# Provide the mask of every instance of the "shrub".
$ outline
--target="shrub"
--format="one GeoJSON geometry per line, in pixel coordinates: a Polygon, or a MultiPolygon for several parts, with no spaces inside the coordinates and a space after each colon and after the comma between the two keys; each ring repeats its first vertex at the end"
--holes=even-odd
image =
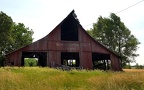
{"type": "Polygon", "coordinates": [[[37,66],[37,58],[25,58],[24,61],[24,66],[37,66]]]}

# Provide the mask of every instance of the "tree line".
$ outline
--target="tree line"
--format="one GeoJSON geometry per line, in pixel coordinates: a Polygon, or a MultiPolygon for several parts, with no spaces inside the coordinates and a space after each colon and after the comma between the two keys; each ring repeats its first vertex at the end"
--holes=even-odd
{"type": "Polygon", "coordinates": [[[32,43],[33,39],[32,36],[34,33],[32,29],[29,29],[29,27],[24,27],[26,26],[22,23],[17,23],[13,22],[12,18],[5,13],[1,11],[0,14],[0,66],[3,66],[5,61],[5,55],[13,51],[23,47],[24,46],[29,44],[32,43]]]}

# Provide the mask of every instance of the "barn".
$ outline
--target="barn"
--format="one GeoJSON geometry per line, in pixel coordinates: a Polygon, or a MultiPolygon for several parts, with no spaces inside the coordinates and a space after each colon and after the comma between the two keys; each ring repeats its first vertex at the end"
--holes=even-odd
{"type": "Polygon", "coordinates": [[[37,58],[38,60],[38,64],[39,66],[48,67],[55,67],[53,68],[59,67],[63,67],[65,66],[73,68],[93,69],[99,69],[106,70],[110,69],[116,71],[120,71],[122,70],[120,62],[119,56],[112,51],[108,49],[98,42],[91,37],[85,30],[81,25],[74,11],[74,9],[65,19],[52,30],[49,34],[42,38],[32,43],[31,44],[21,48],[6,55],[6,64],[10,66],[12,65],[15,66],[24,66],[25,58],[37,58]]]}

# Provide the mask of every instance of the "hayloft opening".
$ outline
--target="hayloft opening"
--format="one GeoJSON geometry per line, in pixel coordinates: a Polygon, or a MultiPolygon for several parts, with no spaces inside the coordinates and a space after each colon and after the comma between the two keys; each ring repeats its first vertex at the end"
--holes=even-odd
{"type": "Polygon", "coordinates": [[[79,67],[79,53],[77,52],[61,52],[61,64],[66,66],[75,67],[79,67]]]}
{"type": "Polygon", "coordinates": [[[25,66],[25,63],[26,59],[30,59],[28,60],[35,59],[36,60],[37,66],[43,66],[41,67],[47,66],[47,53],[45,52],[22,52],[22,55],[21,66],[25,66]]]}
{"type": "Polygon", "coordinates": [[[77,23],[74,19],[73,16],[69,16],[69,18],[66,18],[62,24],[61,27],[61,40],[66,41],[78,41],[78,28],[77,23]]]}
{"type": "Polygon", "coordinates": [[[92,54],[93,68],[96,69],[105,70],[109,70],[111,66],[110,57],[110,55],[109,54],[97,53],[92,53],[92,54]]]}

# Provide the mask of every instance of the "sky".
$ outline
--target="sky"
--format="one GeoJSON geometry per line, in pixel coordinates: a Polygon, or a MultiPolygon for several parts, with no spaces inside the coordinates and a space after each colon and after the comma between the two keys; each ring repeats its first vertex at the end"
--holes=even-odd
{"type": "MultiPolygon", "coordinates": [[[[144,0],[0,0],[0,11],[2,11],[12,18],[14,22],[19,23],[24,23],[25,26],[28,27],[34,31],[34,36],[33,34],[34,41],[35,41],[45,36],[55,28],[70,12],[74,9],[77,16],[80,22],[80,23],[86,30],[92,28],[92,24],[97,22],[98,17],[100,16],[105,17],[109,17],[110,13],[114,13],[121,18],[121,20],[125,25],[131,32],[141,43],[139,46],[139,48],[136,53],[138,53],[140,56],[136,58],[136,63],[141,64],[139,65],[144,65],[144,52],[143,54],[144,46],[144,9],[144,0]],[[131,7],[130,8],[131,5],[135,5],[131,7]]],[[[133,65],[135,64],[134,62],[133,65]]]]}

